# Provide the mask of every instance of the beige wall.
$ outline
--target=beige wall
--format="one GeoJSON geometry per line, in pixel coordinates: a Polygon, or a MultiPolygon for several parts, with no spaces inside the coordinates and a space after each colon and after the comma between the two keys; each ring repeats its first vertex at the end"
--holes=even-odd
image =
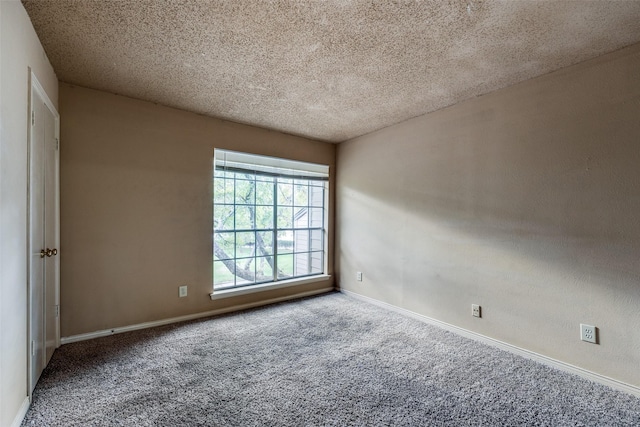
{"type": "Polygon", "coordinates": [[[340,287],[563,361],[636,386],[640,386],[640,195],[640,44],[621,51],[423,116],[338,145],[336,267],[340,287]],[[595,324],[600,330],[599,346],[579,341],[579,323],[595,324]],[[483,319],[473,318],[470,313],[471,303],[482,304],[483,319]],[[363,282],[354,281],[356,270],[365,273],[363,282]]]}
{"type": "Polygon", "coordinates": [[[2,292],[0,299],[0,426],[7,426],[14,422],[27,396],[27,195],[27,172],[29,68],[33,71],[53,103],[57,106],[58,88],[57,79],[23,7],[19,1],[4,1],[0,2],[0,288],[2,292]]]}
{"type": "MultiPolygon", "coordinates": [[[[319,163],[328,164],[332,173],[335,166],[335,146],[266,130],[210,118],[133,99],[60,83],[61,147],[61,333],[63,337],[213,310],[239,304],[332,286],[332,281],[230,299],[211,301],[209,295],[212,290],[212,161],[214,147],[319,163]],[[189,296],[178,298],[178,286],[189,284],[189,296]]],[[[330,274],[333,266],[332,251],[329,256],[330,274]]]]}

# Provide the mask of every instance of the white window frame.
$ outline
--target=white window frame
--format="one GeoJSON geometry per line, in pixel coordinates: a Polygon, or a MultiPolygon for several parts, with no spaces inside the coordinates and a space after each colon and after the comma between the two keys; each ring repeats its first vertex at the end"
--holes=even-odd
{"type": "MultiPolygon", "coordinates": [[[[275,241],[279,228],[274,224],[273,231],[274,240],[273,249],[273,261],[276,266],[273,281],[247,284],[226,288],[216,289],[214,284],[211,299],[217,299],[257,292],[324,281],[331,278],[328,274],[328,237],[329,187],[328,183],[329,175],[329,167],[325,165],[296,161],[286,159],[243,153],[228,150],[214,149],[214,172],[211,179],[215,180],[215,169],[230,172],[245,171],[259,175],[267,175],[284,178],[320,180],[324,182],[322,214],[323,218],[322,229],[322,273],[282,279],[278,279],[277,268],[277,245],[275,241]]],[[[212,239],[216,233],[231,232],[231,230],[213,230],[212,239]]],[[[278,201],[274,199],[274,212],[277,208],[278,201]]],[[[233,232],[237,232],[234,224],[233,232]]],[[[238,258],[234,256],[234,264],[238,258]]],[[[217,206],[214,202],[214,211],[217,206]]]]}

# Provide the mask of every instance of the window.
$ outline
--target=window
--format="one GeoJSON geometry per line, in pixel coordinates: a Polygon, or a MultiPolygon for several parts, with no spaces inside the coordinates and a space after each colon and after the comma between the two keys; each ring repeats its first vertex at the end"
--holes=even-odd
{"type": "Polygon", "coordinates": [[[214,291],[324,274],[326,254],[326,204],[328,188],[328,166],[319,165],[216,149],[214,163],[213,277],[214,281],[214,291]]]}

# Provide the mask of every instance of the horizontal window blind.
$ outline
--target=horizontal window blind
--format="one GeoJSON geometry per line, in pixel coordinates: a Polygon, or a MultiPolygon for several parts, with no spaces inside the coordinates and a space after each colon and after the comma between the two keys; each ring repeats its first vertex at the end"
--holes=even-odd
{"type": "Polygon", "coordinates": [[[295,179],[299,179],[328,181],[329,166],[292,160],[236,152],[227,150],[216,149],[214,152],[214,160],[215,170],[220,171],[254,173],[259,175],[295,179]]]}

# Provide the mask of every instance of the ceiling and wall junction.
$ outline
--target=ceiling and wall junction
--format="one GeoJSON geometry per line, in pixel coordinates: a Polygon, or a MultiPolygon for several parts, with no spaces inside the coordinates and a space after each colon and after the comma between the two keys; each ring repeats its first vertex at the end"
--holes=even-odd
{"type": "Polygon", "coordinates": [[[73,0],[42,1],[22,0],[60,81],[123,95],[207,115],[325,141],[339,142],[586,60],[640,41],[640,1],[405,1],[397,2],[356,0],[308,1],[192,1],[170,0],[79,1],[73,0]]]}

